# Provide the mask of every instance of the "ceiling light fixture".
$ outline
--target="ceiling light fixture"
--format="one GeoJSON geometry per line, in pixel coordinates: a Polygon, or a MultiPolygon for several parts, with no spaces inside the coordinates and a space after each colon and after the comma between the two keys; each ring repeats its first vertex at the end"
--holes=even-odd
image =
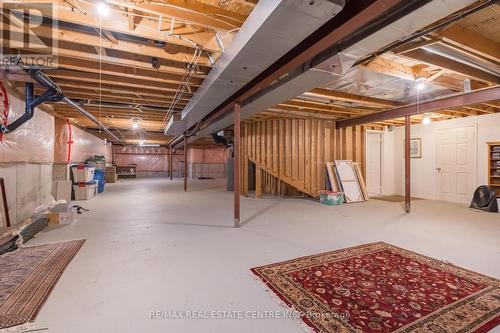
{"type": "Polygon", "coordinates": [[[140,140],[139,143],[140,146],[143,146],[144,145],[144,141],[140,140]]]}
{"type": "Polygon", "coordinates": [[[136,130],[139,129],[140,125],[141,119],[137,117],[133,117],[132,119],[131,117],[132,129],[136,130]]]}
{"type": "Polygon", "coordinates": [[[432,120],[429,116],[427,116],[422,119],[422,124],[427,125],[431,124],[432,120]]]}
{"type": "Polygon", "coordinates": [[[416,86],[417,90],[421,90],[425,89],[426,85],[425,84],[425,79],[421,77],[418,77],[416,80],[417,84],[416,86]]]}
{"type": "Polygon", "coordinates": [[[110,12],[110,8],[106,2],[99,2],[97,5],[97,9],[100,16],[107,16],[110,12]]]}

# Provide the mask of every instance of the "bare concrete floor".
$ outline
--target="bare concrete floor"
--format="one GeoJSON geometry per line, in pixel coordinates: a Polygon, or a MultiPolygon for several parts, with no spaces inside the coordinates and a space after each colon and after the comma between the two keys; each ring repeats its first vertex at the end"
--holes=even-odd
{"type": "Polygon", "coordinates": [[[180,332],[185,333],[226,332],[235,333],[276,332],[297,333],[303,332],[294,319],[183,319],[150,319],[150,311],[190,310],[195,311],[229,310],[242,311],[260,310],[279,311],[281,307],[254,279],[249,270],[252,267],[316,253],[377,241],[383,241],[495,277],[500,278],[500,215],[471,212],[465,206],[424,200],[416,201],[411,215],[404,214],[400,204],[373,200],[366,203],[329,207],[307,200],[242,198],[242,219],[245,225],[239,229],[232,228],[232,193],[225,192],[224,182],[207,180],[191,182],[189,193],[182,192],[182,180],[171,182],[165,179],[139,179],[109,185],[105,193],[81,205],[92,210],[79,217],[73,225],[49,227],[28,245],[73,239],[87,238],[86,243],[64,273],[35,321],[36,328],[48,328],[48,332],[80,333],[97,332],[180,332]]]}

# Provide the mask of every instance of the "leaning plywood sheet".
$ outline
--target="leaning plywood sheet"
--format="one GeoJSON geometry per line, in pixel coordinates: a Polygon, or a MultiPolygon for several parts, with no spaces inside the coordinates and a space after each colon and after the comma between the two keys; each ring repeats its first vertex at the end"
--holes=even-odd
{"type": "Polygon", "coordinates": [[[354,162],[353,164],[355,169],[359,184],[363,194],[364,200],[368,200],[368,193],[366,187],[366,186],[362,173],[360,165],[358,162],[354,162]]]}
{"type": "Polygon", "coordinates": [[[340,185],[339,187],[337,176],[335,171],[334,162],[326,162],[326,169],[328,177],[328,180],[332,191],[336,192],[340,191],[340,185]]]}
{"type": "Polygon", "coordinates": [[[357,178],[355,169],[351,161],[335,161],[335,166],[337,173],[339,181],[342,186],[346,202],[360,202],[364,201],[363,195],[357,178]]]}

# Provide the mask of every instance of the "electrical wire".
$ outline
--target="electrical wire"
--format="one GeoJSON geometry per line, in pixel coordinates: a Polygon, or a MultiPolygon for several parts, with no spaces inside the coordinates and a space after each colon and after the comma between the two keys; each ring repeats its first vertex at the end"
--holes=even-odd
{"type": "Polygon", "coordinates": [[[188,87],[193,74],[196,70],[197,64],[200,57],[204,49],[197,47],[190,61],[187,66],[186,70],[171,102],[162,123],[162,128],[165,128],[167,123],[169,119],[173,114],[174,110],[178,103],[182,98],[186,90],[188,90],[188,87]]]}

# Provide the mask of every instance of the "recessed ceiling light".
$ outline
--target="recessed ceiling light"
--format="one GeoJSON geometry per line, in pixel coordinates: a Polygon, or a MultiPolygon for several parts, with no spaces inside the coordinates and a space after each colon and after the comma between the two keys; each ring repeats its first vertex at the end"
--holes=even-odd
{"type": "Polygon", "coordinates": [[[97,4],[97,8],[99,15],[104,16],[106,16],[110,13],[110,9],[107,3],[105,2],[100,2],[97,4]]]}
{"type": "Polygon", "coordinates": [[[425,79],[421,77],[418,77],[416,80],[417,84],[416,87],[418,90],[422,90],[425,89],[426,85],[425,84],[425,79]]]}

